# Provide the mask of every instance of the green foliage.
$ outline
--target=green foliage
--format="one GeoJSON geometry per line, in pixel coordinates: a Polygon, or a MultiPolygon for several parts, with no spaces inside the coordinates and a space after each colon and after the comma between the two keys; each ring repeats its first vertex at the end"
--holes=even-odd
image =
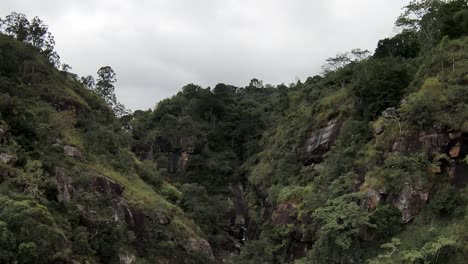
{"type": "Polygon", "coordinates": [[[277,226],[265,225],[261,236],[258,240],[252,241],[248,241],[239,255],[233,258],[231,263],[251,264],[258,263],[283,263],[287,262],[286,253],[289,247],[291,246],[287,238],[291,235],[293,229],[293,225],[281,225],[277,226]]]}
{"type": "Polygon", "coordinates": [[[14,37],[16,39],[21,42],[27,43],[40,51],[48,60],[51,64],[58,68],[60,64],[59,60],[60,58],[54,50],[55,43],[54,38],[48,30],[48,26],[43,23],[38,17],[34,17],[31,21],[22,13],[13,12],[1,20],[4,28],[4,33],[14,37]]]}
{"type": "Polygon", "coordinates": [[[413,186],[417,186],[424,189],[430,181],[429,175],[426,171],[429,164],[427,157],[423,154],[404,155],[400,154],[393,154],[386,159],[381,167],[377,167],[370,171],[366,177],[383,180],[383,186],[371,186],[377,189],[384,186],[387,188],[389,194],[398,194],[404,184],[409,184],[413,186]]]}
{"type": "Polygon", "coordinates": [[[413,58],[417,56],[420,50],[420,45],[418,39],[418,35],[416,31],[406,30],[399,34],[398,34],[391,38],[386,38],[378,42],[377,47],[373,56],[374,58],[393,57],[413,58]]]}
{"type": "Polygon", "coordinates": [[[43,206],[35,202],[26,200],[22,201],[17,201],[1,195],[0,200],[0,213],[2,216],[2,237],[3,243],[9,241],[13,243],[7,246],[14,250],[6,256],[11,259],[15,259],[24,263],[48,263],[55,260],[61,254],[66,254],[67,250],[64,243],[66,239],[62,231],[57,226],[51,213],[43,206]],[[37,257],[42,255],[42,259],[37,257]]]}
{"type": "Polygon", "coordinates": [[[432,241],[426,243],[423,247],[419,249],[407,250],[398,250],[401,243],[398,238],[392,238],[392,242],[382,245],[382,249],[388,250],[386,254],[381,254],[374,259],[368,261],[369,264],[403,263],[442,263],[443,256],[444,252],[446,254],[453,248],[456,243],[452,238],[444,237],[445,236],[440,236],[432,241]]]}
{"type": "Polygon", "coordinates": [[[231,216],[240,211],[246,216],[247,239],[238,255],[229,260],[238,263],[285,263],[293,261],[300,245],[307,244],[308,255],[301,263],[459,263],[468,256],[466,220],[466,190],[450,186],[447,179],[448,166],[459,162],[465,157],[453,158],[446,154],[428,155],[415,148],[406,153],[390,153],[397,136],[406,140],[430,133],[462,132],[460,140],[464,141],[468,128],[466,47],[468,43],[466,1],[412,1],[397,22],[404,30],[393,37],[379,41],[375,54],[370,58],[367,51],[358,49],[329,58],[324,76],[314,76],[290,85],[263,85],[262,80],[254,79],[245,88],[218,83],[213,89],[189,84],[173,97],[159,102],[155,109],[129,114],[115,98],[115,72],[108,66],[99,69],[96,83],[91,76],[78,79],[65,64],[62,73],[50,66],[57,59],[47,27],[38,17],[30,21],[22,14],[14,13],[2,22],[10,36],[0,35],[0,126],[3,130],[0,140],[0,152],[15,155],[18,161],[0,165],[0,263],[66,263],[71,261],[87,263],[117,263],[121,254],[137,252],[137,263],[167,262],[206,263],[208,257],[189,248],[189,241],[207,239],[218,257],[234,250],[231,216]],[[407,183],[415,190],[430,190],[428,204],[410,224],[400,224],[401,212],[391,204],[407,183]],[[338,138],[320,146],[315,164],[304,165],[298,153],[310,134],[325,127],[334,118],[341,126],[338,138]],[[272,215],[280,204],[289,201],[297,203],[292,224],[272,224],[272,215]],[[371,189],[381,194],[375,206],[367,206],[368,197],[356,191],[371,189]],[[77,147],[83,154],[82,158],[68,157],[62,152],[65,145],[77,147]],[[387,107],[396,107],[397,118],[378,118],[387,107]],[[443,168],[438,176],[426,172],[434,164],[443,168]],[[374,124],[383,128],[373,136],[370,124],[374,124]],[[144,224],[137,224],[133,216],[144,219],[144,224]],[[67,202],[57,199],[67,191],[67,202]],[[109,182],[97,187],[97,178],[109,182]],[[242,186],[240,198],[234,186],[242,186]],[[64,176],[56,171],[62,167],[64,176]]]}
{"type": "Polygon", "coordinates": [[[400,222],[401,218],[401,212],[393,206],[387,205],[381,205],[374,210],[370,216],[370,222],[373,227],[372,229],[375,234],[377,239],[382,240],[388,238],[400,230],[401,226],[400,222]]]}
{"type": "Polygon", "coordinates": [[[370,217],[367,211],[357,204],[358,195],[354,194],[350,194],[328,201],[324,207],[318,209],[313,213],[313,217],[321,222],[321,227],[316,241],[312,249],[309,257],[316,263],[342,263],[359,261],[361,259],[360,252],[356,250],[359,246],[359,240],[357,237],[362,227],[373,227],[370,221],[370,217]]]}
{"type": "MultiPolygon", "coordinates": [[[[142,180],[157,188],[161,187],[163,183],[163,179],[159,172],[156,168],[154,164],[148,161],[144,161],[142,162],[137,164],[136,168],[136,172],[142,180]]],[[[131,154],[132,161],[134,160],[134,156],[132,155],[131,154]]]]}
{"type": "Polygon", "coordinates": [[[182,209],[188,213],[191,218],[197,223],[208,236],[210,242],[214,242],[213,245],[221,244],[225,239],[222,234],[223,224],[222,226],[223,217],[229,212],[230,208],[228,201],[227,201],[220,196],[209,196],[205,188],[202,186],[195,184],[185,184],[181,186],[182,196],[180,200],[182,209]]]}
{"type": "Polygon", "coordinates": [[[357,96],[360,103],[358,106],[361,114],[364,120],[371,120],[378,116],[384,110],[388,107],[396,107],[403,96],[404,90],[410,82],[412,73],[411,74],[410,66],[403,58],[383,58],[371,60],[365,65],[366,69],[362,77],[357,83],[354,89],[355,96],[357,96]]]}
{"type": "Polygon", "coordinates": [[[433,114],[439,112],[447,101],[444,88],[440,82],[436,79],[427,79],[422,88],[416,93],[409,96],[406,103],[402,107],[402,112],[404,117],[409,120],[414,124],[419,126],[421,128],[426,128],[433,124],[437,117],[433,114]]]}
{"type": "Polygon", "coordinates": [[[438,191],[432,199],[431,199],[429,207],[436,213],[442,215],[449,215],[459,206],[460,198],[458,193],[454,187],[447,185],[443,186],[445,187],[440,187],[438,191]]]}

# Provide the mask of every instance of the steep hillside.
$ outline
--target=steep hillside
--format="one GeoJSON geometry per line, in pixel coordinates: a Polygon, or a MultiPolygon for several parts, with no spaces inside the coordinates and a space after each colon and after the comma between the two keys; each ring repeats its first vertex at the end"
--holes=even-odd
{"type": "Polygon", "coordinates": [[[468,181],[467,148],[468,57],[467,48],[466,1],[421,1],[410,4],[396,23],[403,29],[400,34],[380,41],[374,54],[358,49],[328,59],[322,76],[310,77],[303,83],[265,87],[255,78],[247,87],[235,87],[219,84],[213,89],[189,85],[172,98],[159,103],[154,111],[136,112],[132,122],[134,143],[133,150],[141,159],[154,161],[165,178],[181,187],[182,197],[177,201],[208,236],[217,256],[222,259],[226,252],[238,247],[240,254],[229,259],[234,263],[387,263],[461,263],[468,257],[466,249],[468,231],[465,226],[467,201],[466,186],[468,181]]]}
{"type": "Polygon", "coordinates": [[[401,33],[379,41],[374,53],[358,49],[329,58],[322,74],[288,85],[265,85],[255,78],[244,88],[220,83],[213,88],[189,84],[174,96],[157,103],[154,109],[130,113],[114,98],[115,75],[110,67],[100,68],[96,84],[91,76],[78,78],[65,67],[57,71],[57,55],[49,45],[37,44],[17,33],[0,36],[0,263],[388,263],[464,263],[468,257],[468,11],[466,0],[444,1],[411,1],[397,22],[401,33]]]}
{"type": "Polygon", "coordinates": [[[140,260],[182,263],[203,262],[213,258],[211,249],[199,227],[176,205],[166,200],[160,193],[170,192],[177,196],[178,191],[161,177],[151,164],[139,161],[129,149],[131,138],[102,99],[82,86],[70,73],[56,70],[43,55],[34,48],[19,42],[10,36],[0,35],[0,216],[0,250],[0,263],[118,263],[131,263],[137,255],[140,260]]]}

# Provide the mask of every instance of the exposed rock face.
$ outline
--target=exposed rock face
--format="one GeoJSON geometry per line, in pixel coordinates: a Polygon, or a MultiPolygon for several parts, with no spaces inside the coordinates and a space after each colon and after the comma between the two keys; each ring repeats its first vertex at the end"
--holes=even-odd
{"type": "Polygon", "coordinates": [[[1,162],[8,165],[14,165],[16,163],[17,159],[17,157],[15,155],[7,153],[0,153],[0,162],[1,162]]]}
{"type": "Polygon", "coordinates": [[[296,219],[290,215],[292,215],[292,214],[295,210],[297,206],[297,203],[293,202],[288,202],[286,203],[280,204],[275,210],[272,215],[272,224],[276,225],[281,224],[289,224],[294,223],[296,219]]]}
{"type": "Polygon", "coordinates": [[[241,184],[237,184],[237,185],[231,187],[230,189],[233,197],[233,201],[235,210],[235,215],[234,219],[231,219],[231,224],[238,225],[244,225],[249,221],[248,208],[247,202],[245,200],[244,193],[244,189],[242,185],[241,184]]]}
{"type": "Polygon", "coordinates": [[[233,203],[233,207],[231,211],[225,216],[226,222],[223,228],[226,233],[226,239],[222,245],[221,250],[217,250],[216,255],[216,259],[221,260],[226,259],[229,255],[234,254],[239,252],[242,244],[245,240],[247,236],[247,226],[249,223],[248,207],[244,197],[244,190],[242,184],[238,184],[230,187],[230,197],[233,203]]]}
{"type": "Polygon", "coordinates": [[[271,218],[271,223],[275,225],[289,225],[293,224],[294,226],[293,232],[291,234],[291,243],[288,249],[287,253],[290,260],[298,259],[305,257],[307,253],[307,249],[313,244],[314,240],[314,235],[317,227],[311,220],[309,216],[303,215],[301,219],[298,219],[296,215],[296,210],[298,203],[294,201],[288,201],[290,202],[283,203],[277,206],[277,207],[273,212],[271,218]]]}
{"type": "Polygon", "coordinates": [[[104,177],[98,176],[93,179],[92,185],[94,190],[99,193],[110,197],[113,211],[113,219],[116,221],[125,221],[129,229],[133,231],[136,237],[135,242],[135,246],[140,253],[145,253],[148,237],[148,233],[146,225],[146,217],[142,210],[130,206],[122,196],[124,189],[121,185],[111,181],[104,177]]]}
{"type": "Polygon", "coordinates": [[[391,147],[391,152],[404,153],[412,153],[420,149],[421,148],[421,144],[417,137],[400,137],[396,138],[391,147]]]}
{"type": "Polygon", "coordinates": [[[174,173],[184,171],[187,164],[190,158],[190,156],[198,153],[200,149],[202,144],[197,141],[197,136],[190,136],[186,137],[183,137],[171,140],[170,142],[161,141],[158,145],[160,152],[168,152],[168,173],[174,173]]]}
{"type": "Polygon", "coordinates": [[[81,159],[84,157],[82,153],[78,148],[70,146],[64,146],[64,154],[68,156],[76,158],[81,159]]]}
{"type": "Polygon", "coordinates": [[[434,133],[427,135],[419,136],[415,136],[399,137],[395,139],[391,147],[391,152],[406,153],[413,153],[418,151],[422,151],[430,155],[433,155],[439,153],[443,153],[447,152],[450,141],[449,135],[446,133],[434,133]]]}
{"type": "Polygon", "coordinates": [[[451,183],[458,188],[463,188],[468,185],[468,165],[464,159],[468,156],[468,135],[459,133],[459,134],[453,136],[454,141],[449,151],[449,155],[452,160],[452,165],[447,168],[451,183]]]}
{"type": "Polygon", "coordinates": [[[234,205],[234,209],[232,211],[229,215],[229,220],[226,226],[226,230],[234,239],[238,240],[237,242],[244,240],[245,236],[245,230],[247,225],[249,221],[248,206],[245,200],[244,195],[244,190],[242,184],[238,184],[231,187],[230,188],[232,199],[234,205]]]}
{"type": "Polygon", "coordinates": [[[104,177],[98,176],[93,178],[93,180],[92,185],[94,190],[102,194],[117,196],[121,196],[124,190],[124,187],[119,184],[116,183],[111,181],[104,177]]]}
{"type": "Polygon", "coordinates": [[[339,133],[341,126],[341,122],[337,119],[333,119],[328,122],[327,126],[318,130],[313,131],[306,140],[300,147],[298,151],[298,155],[300,160],[302,161],[304,165],[309,165],[312,163],[319,163],[323,160],[323,156],[331,147],[334,143],[339,133]]]}
{"type": "Polygon", "coordinates": [[[468,185],[468,164],[467,164],[463,161],[455,161],[455,164],[449,168],[448,172],[450,181],[454,186],[459,188],[463,188],[468,185]]]}
{"type": "Polygon", "coordinates": [[[131,264],[135,263],[136,259],[136,256],[132,253],[130,253],[126,252],[128,253],[119,254],[119,260],[120,264],[131,264]]]}
{"type": "Polygon", "coordinates": [[[395,107],[390,107],[388,108],[383,111],[382,112],[382,116],[387,119],[396,117],[397,115],[397,111],[395,107]]]}
{"type": "Polygon", "coordinates": [[[402,219],[401,219],[403,223],[407,223],[411,221],[420,211],[426,204],[428,197],[428,193],[423,191],[415,190],[410,184],[405,184],[402,189],[399,196],[391,200],[391,203],[402,212],[402,219]]]}
{"type": "Polygon", "coordinates": [[[58,193],[57,198],[59,202],[69,202],[72,196],[73,192],[73,188],[71,182],[71,177],[67,176],[64,169],[60,167],[56,167],[55,170],[55,179],[57,186],[58,193]]]}
{"type": "Polygon", "coordinates": [[[178,152],[170,152],[168,155],[168,172],[171,173],[176,173],[181,170],[180,159],[180,155],[182,155],[178,152]]]}
{"type": "Polygon", "coordinates": [[[182,137],[178,139],[177,140],[174,145],[178,145],[189,154],[195,154],[197,149],[197,137],[193,135],[192,136],[182,137]]]}
{"type": "Polygon", "coordinates": [[[421,150],[429,154],[444,153],[445,153],[448,148],[450,141],[448,134],[430,134],[432,135],[423,136],[418,139],[421,143],[421,150]]]}
{"type": "Polygon", "coordinates": [[[212,249],[210,245],[206,240],[202,239],[198,239],[190,238],[187,243],[185,247],[187,251],[200,253],[208,257],[210,260],[214,262],[215,260],[212,249]]]}
{"type": "Polygon", "coordinates": [[[6,168],[2,168],[0,165],[0,183],[1,183],[5,180],[10,177],[10,171],[6,168]]]}
{"type": "Polygon", "coordinates": [[[1,127],[0,130],[0,143],[1,145],[4,141],[5,137],[5,132],[1,127]]]}
{"type": "Polygon", "coordinates": [[[187,164],[189,160],[190,156],[189,152],[185,150],[181,150],[181,151],[174,152],[170,152],[169,155],[168,172],[171,173],[175,173],[179,172],[184,171],[187,164]]]}
{"type": "Polygon", "coordinates": [[[368,188],[364,191],[366,191],[366,197],[363,199],[362,204],[364,207],[370,211],[374,210],[377,207],[381,200],[384,200],[385,192],[383,191],[378,191],[371,188],[368,188]]]}

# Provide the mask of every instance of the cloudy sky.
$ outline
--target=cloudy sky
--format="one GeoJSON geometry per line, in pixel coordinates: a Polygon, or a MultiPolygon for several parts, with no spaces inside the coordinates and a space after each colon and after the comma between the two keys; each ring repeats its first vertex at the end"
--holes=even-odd
{"type": "Polygon", "coordinates": [[[117,74],[116,92],[119,100],[133,110],[154,107],[157,101],[173,95],[185,84],[194,83],[212,87],[220,82],[241,86],[246,86],[253,77],[272,84],[289,83],[318,74],[325,59],[337,53],[357,48],[374,50],[378,40],[394,33],[394,22],[408,0],[190,0],[1,0],[0,17],[14,11],[25,13],[28,17],[39,16],[48,25],[56,40],[56,49],[64,62],[72,66],[72,71],[80,75],[94,75],[100,66],[110,65],[117,74]]]}

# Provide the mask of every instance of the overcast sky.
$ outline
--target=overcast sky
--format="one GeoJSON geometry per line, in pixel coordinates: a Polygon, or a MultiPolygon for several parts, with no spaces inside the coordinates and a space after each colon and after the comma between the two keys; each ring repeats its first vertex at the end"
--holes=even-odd
{"type": "Polygon", "coordinates": [[[378,40],[394,34],[394,23],[402,8],[409,0],[210,0],[13,0],[1,0],[1,17],[13,11],[25,13],[28,17],[39,16],[49,27],[56,40],[56,48],[63,62],[69,64],[74,72],[80,75],[94,75],[101,66],[110,65],[117,74],[116,93],[119,100],[132,110],[153,108],[157,101],[173,95],[185,84],[192,83],[213,87],[220,82],[241,86],[246,86],[253,77],[270,84],[289,83],[318,74],[325,59],[337,53],[359,48],[374,50],[378,40]]]}

